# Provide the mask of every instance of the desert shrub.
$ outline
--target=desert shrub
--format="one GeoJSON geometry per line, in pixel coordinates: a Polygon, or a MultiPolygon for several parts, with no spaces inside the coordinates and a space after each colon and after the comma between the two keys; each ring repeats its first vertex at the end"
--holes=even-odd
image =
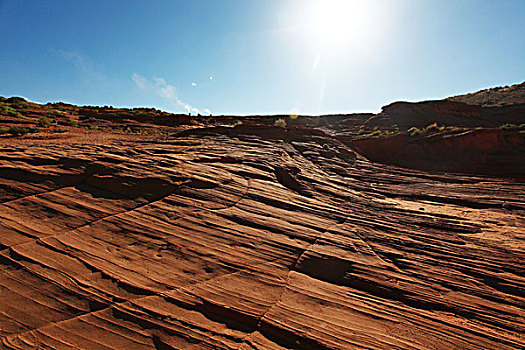
{"type": "Polygon", "coordinates": [[[47,117],[40,117],[38,120],[38,125],[42,127],[47,127],[51,126],[54,122],[55,121],[47,117]]]}
{"type": "Polygon", "coordinates": [[[517,125],[508,123],[502,125],[498,128],[503,129],[512,129],[517,127],[517,125]]]}
{"type": "Polygon", "coordinates": [[[244,123],[242,121],[238,120],[237,120],[231,125],[234,126],[241,125],[244,123]]]}
{"type": "Polygon", "coordinates": [[[424,128],[423,132],[440,132],[444,130],[444,126],[440,126],[436,123],[433,123],[424,128]]]}
{"type": "Polygon", "coordinates": [[[2,114],[6,116],[9,116],[17,118],[23,118],[24,116],[19,112],[15,109],[9,106],[2,103],[0,103],[0,114],[2,114]]]}
{"type": "Polygon", "coordinates": [[[89,125],[89,129],[93,130],[97,130],[100,128],[96,125],[91,125],[90,127],[89,125]]]}
{"type": "Polygon", "coordinates": [[[275,119],[274,126],[280,127],[284,127],[283,128],[287,126],[287,124],[285,120],[281,118],[276,120],[275,119]]]}
{"type": "Polygon", "coordinates": [[[61,128],[55,127],[53,128],[48,132],[53,133],[64,133],[68,131],[69,130],[61,128]]]}
{"type": "Polygon", "coordinates": [[[6,102],[11,103],[24,104],[28,101],[21,97],[11,97],[6,99],[6,102]]]}
{"type": "Polygon", "coordinates": [[[67,122],[68,126],[74,127],[78,127],[78,121],[74,120],[70,120],[67,122]]]}
{"type": "Polygon", "coordinates": [[[367,133],[368,132],[364,129],[362,128],[360,128],[358,132],[358,135],[363,135],[367,133]]]}
{"type": "Polygon", "coordinates": [[[4,134],[8,133],[9,129],[8,127],[0,127],[0,135],[3,134],[4,134]]]}
{"type": "Polygon", "coordinates": [[[454,126],[450,126],[446,127],[447,132],[452,133],[460,133],[465,131],[469,129],[467,128],[460,127],[454,126]]]}
{"type": "Polygon", "coordinates": [[[416,127],[412,127],[406,132],[408,132],[410,136],[414,137],[416,136],[420,136],[422,134],[421,130],[416,127]]]}
{"type": "Polygon", "coordinates": [[[23,127],[13,126],[8,129],[8,133],[14,136],[24,135],[28,133],[34,133],[38,132],[38,129],[36,128],[23,127]]]}
{"type": "Polygon", "coordinates": [[[136,131],[136,129],[132,128],[128,126],[128,128],[127,126],[124,130],[125,133],[135,133],[136,131]]]}
{"type": "Polygon", "coordinates": [[[370,136],[381,136],[381,134],[382,134],[380,130],[377,130],[373,131],[373,132],[368,135],[370,136]]]}
{"type": "Polygon", "coordinates": [[[24,98],[18,97],[10,97],[5,100],[5,102],[10,104],[12,107],[17,108],[23,108],[27,106],[27,102],[24,98]]]}

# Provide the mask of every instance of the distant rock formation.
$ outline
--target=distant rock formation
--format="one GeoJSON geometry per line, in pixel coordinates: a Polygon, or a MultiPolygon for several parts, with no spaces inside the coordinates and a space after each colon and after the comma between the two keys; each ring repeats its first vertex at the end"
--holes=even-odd
{"type": "Polygon", "coordinates": [[[487,89],[472,93],[450,97],[447,100],[463,102],[472,105],[479,105],[485,107],[498,107],[517,104],[521,104],[525,103],[525,82],[513,85],[512,86],[498,87],[487,89]]]}

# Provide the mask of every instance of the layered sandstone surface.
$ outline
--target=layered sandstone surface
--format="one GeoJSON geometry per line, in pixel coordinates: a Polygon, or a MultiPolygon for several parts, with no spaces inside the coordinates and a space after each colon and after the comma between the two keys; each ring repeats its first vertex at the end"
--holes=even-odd
{"type": "Polygon", "coordinates": [[[12,349],[57,348],[114,349],[513,349],[525,348],[525,265],[525,184],[519,180],[431,173],[386,166],[367,160],[336,139],[316,130],[239,126],[188,130],[167,136],[141,136],[113,133],[92,132],[53,139],[5,139],[0,145],[0,348],[12,349]]]}

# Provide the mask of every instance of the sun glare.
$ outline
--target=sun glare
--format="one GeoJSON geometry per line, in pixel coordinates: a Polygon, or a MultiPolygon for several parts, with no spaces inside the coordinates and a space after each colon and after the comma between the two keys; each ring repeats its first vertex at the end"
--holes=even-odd
{"type": "Polygon", "coordinates": [[[313,0],[305,3],[306,9],[304,22],[307,38],[312,44],[321,49],[339,50],[350,47],[362,47],[375,35],[380,25],[377,20],[379,11],[376,1],[350,0],[313,0]]]}

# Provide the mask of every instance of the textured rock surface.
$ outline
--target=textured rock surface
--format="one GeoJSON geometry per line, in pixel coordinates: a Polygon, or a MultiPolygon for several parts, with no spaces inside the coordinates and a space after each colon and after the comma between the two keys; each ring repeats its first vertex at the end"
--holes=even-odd
{"type": "Polygon", "coordinates": [[[525,82],[522,83],[504,87],[502,86],[483,90],[472,93],[450,97],[446,100],[458,101],[473,105],[479,105],[489,107],[496,107],[524,103],[525,99],[525,82]]]}
{"type": "Polygon", "coordinates": [[[501,129],[476,129],[453,134],[442,133],[412,137],[406,134],[400,134],[392,137],[355,139],[349,142],[361,153],[369,159],[378,162],[423,170],[442,171],[461,173],[480,174],[519,178],[525,181],[525,131],[501,129]]]}
{"type": "Polygon", "coordinates": [[[525,103],[521,103],[500,107],[483,107],[479,105],[471,105],[460,102],[445,100],[439,100],[437,101],[409,102],[395,102],[389,105],[382,107],[381,113],[371,116],[364,124],[370,127],[392,128],[392,125],[397,125],[402,128],[416,127],[421,128],[433,123],[437,123],[441,125],[465,127],[487,127],[491,128],[498,127],[506,123],[521,124],[525,121],[524,117],[525,113],[525,103]]]}
{"type": "Polygon", "coordinates": [[[55,348],[134,349],[514,349],[525,347],[524,300],[525,185],[512,180],[432,174],[375,164],[354,153],[342,143],[320,132],[286,131],[277,127],[206,128],[166,138],[121,136],[82,137],[53,140],[5,140],[0,146],[0,347],[11,349],[55,348]]]}

